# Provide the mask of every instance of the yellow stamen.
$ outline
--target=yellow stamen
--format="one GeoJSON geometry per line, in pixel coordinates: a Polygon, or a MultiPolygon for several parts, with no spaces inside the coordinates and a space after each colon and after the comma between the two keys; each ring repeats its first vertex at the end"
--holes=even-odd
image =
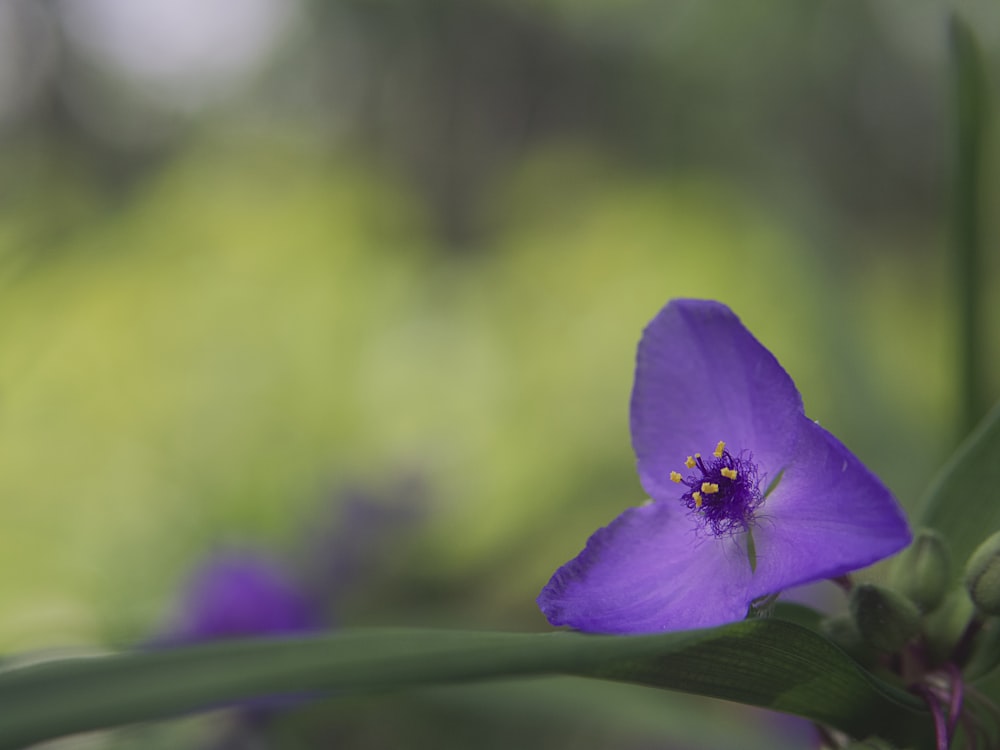
{"type": "Polygon", "coordinates": [[[695,460],[692,456],[688,456],[685,462],[685,466],[690,469],[695,468],[696,464],[695,460]]]}
{"type": "Polygon", "coordinates": [[[714,451],[713,455],[717,458],[721,458],[725,449],[725,444],[723,441],[719,441],[714,451]]]}
{"type": "Polygon", "coordinates": [[[682,481],[682,477],[680,473],[675,471],[670,472],[670,478],[672,482],[679,483],[682,481]]]}
{"type": "Polygon", "coordinates": [[[703,502],[701,493],[697,491],[691,494],[695,502],[696,509],[701,509],[703,502]]]}
{"type": "Polygon", "coordinates": [[[738,474],[737,470],[729,468],[722,468],[720,472],[723,476],[731,480],[735,480],[738,474]]]}
{"type": "Polygon", "coordinates": [[[716,483],[703,482],[701,486],[701,492],[705,494],[713,494],[719,492],[719,485],[716,483]]]}

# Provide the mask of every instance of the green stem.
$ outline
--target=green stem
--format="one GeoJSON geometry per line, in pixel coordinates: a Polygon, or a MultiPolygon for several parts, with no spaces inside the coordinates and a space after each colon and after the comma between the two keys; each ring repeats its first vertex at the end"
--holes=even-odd
{"type": "Polygon", "coordinates": [[[981,291],[980,278],[983,272],[980,220],[981,197],[980,184],[986,105],[986,90],[981,54],[974,34],[965,22],[953,13],[950,24],[950,37],[954,76],[956,127],[956,158],[953,216],[955,275],[959,331],[960,403],[959,428],[963,437],[971,431],[988,409],[980,327],[981,291]]]}

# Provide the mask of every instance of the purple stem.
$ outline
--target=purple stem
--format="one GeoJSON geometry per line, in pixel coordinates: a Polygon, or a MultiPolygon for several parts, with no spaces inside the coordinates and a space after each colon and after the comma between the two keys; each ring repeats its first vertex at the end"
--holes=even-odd
{"type": "Polygon", "coordinates": [[[953,663],[949,662],[945,668],[951,679],[951,687],[949,699],[948,724],[948,735],[952,736],[956,729],[959,718],[961,713],[964,695],[964,684],[961,673],[953,663]]]}
{"type": "Polygon", "coordinates": [[[840,587],[845,593],[849,594],[853,587],[853,582],[848,573],[829,579],[833,583],[840,587]]]}
{"type": "Polygon", "coordinates": [[[932,691],[922,685],[918,685],[913,688],[915,692],[923,698],[931,713],[934,722],[936,743],[936,750],[948,750],[949,745],[949,741],[946,718],[940,704],[937,700],[932,691]]]}
{"type": "Polygon", "coordinates": [[[974,641],[983,626],[984,622],[977,614],[972,617],[963,632],[958,642],[952,651],[952,655],[951,662],[958,664],[964,664],[969,658],[971,654],[974,641]]]}

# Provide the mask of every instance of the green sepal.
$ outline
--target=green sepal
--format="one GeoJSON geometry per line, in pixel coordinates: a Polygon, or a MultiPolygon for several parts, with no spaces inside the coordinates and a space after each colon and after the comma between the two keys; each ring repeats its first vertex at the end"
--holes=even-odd
{"type": "Polygon", "coordinates": [[[757,560],[757,556],[756,545],[752,530],[748,528],[746,534],[746,547],[749,564],[752,573],[756,572],[757,560]]]}

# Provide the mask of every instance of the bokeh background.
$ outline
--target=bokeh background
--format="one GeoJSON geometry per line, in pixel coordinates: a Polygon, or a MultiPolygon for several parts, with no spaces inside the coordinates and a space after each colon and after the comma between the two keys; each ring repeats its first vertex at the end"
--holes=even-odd
{"type": "MultiPolygon", "coordinates": [[[[630,448],[627,411],[635,346],[643,326],[671,296],[712,297],[729,303],[797,380],[809,412],[851,446],[913,510],[927,481],[959,440],[955,290],[949,250],[949,202],[954,132],[944,3],[916,0],[849,3],[561,0],[533,3],[496,0],[3,0],[0,17],[0,652],[119,647],[142,642],[171,618],[183,580],[210,551],[234,546],[266,549],[299,565],[318,548],[343,547],[331,623],[546,629],[533,599],[554,569],[578,551],[591,531],[643,498],[630,448]],[[376,511],[358,534],[346,508],[360,497],[376,511]]],[[[574,683],[551,688],[551,707],[539,696],[483,694],[474,710],[475,693],[429,693],[394,716],[441,716],[427,744],[494,747],[525,740],[482,733],[484,706],[508,706],[539,739],[582,705],[606,706],[611,736],[627,723],[635,747],[725,747],[713,732],[661,717],[720,715],[716,704],[574,683]]],[[[1000,264],[991,252],[983,279],[989,389],[1000,396],[1000,264]]],[[[338,709],[356,746],[391,747],[380,704],[338,709]]],[[[962,4],[993,68],[1000,42],[1000,6],[985,1],[962,4]]],[[[985,167],[987,206],[997,193],[993,151],[985,167]]],[[[572,747],[605,736],[588,728],[572,747]]]]}

